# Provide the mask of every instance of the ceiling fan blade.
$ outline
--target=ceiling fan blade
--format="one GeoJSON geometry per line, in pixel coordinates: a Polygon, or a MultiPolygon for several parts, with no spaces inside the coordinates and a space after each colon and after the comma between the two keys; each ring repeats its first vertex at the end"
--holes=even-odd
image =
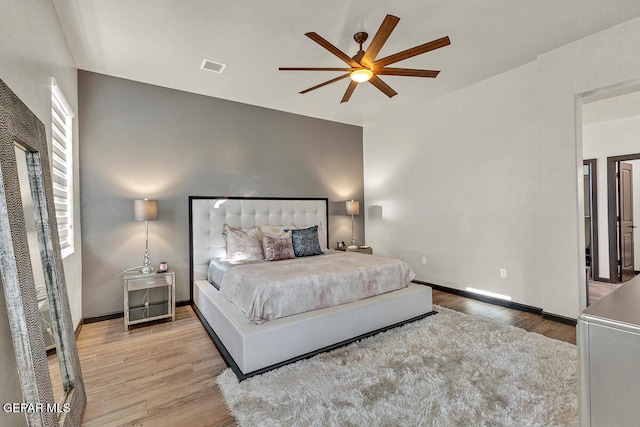
{"type": "Polygon", "coordinates": [[[391,15],[386,15],[386,16],[374,37],[368,47],[360,63],[366,67],[370,67],[382,47],[401,18],[391,15]]]}
{"type": "Polygon", "coordinates": [[[374,71],[378,75],[405,76],[436,78],[440,71],[432,70],[407,69],[403,68],[381,68],[374,71]]]}
{"type": "Polygon", "coordinates": [[[341,103],[343,103],[348,102],[351,96],[358,84],[358,82],[352,80],[347,88],[347,89],[341,101],[341,103]]]}
{"type": "Polygon", "coordinates": [[[451,43],[448,36],[442,38],[423,44],[389,56],[376,61],[372,64],[374,69],[410,58],[448,45],[451,43]]]}
{"type": "Polygon", "coordinates": [[[341,80],[350,76],[350,73],[348,73],[330,80],[299,92],[300,94],[304,94],[311,91],[335,82],[341,80]]]}
{"type": "Polygon", "coordinates": [[[375,75],[368,81],[384,93],[390,98],[398,94],[395,90],[394,90],[384,82],[376,75],[375,75]]]}
{"type": "Polygon", "coordinates": [[[349,72],[354,71],[355,68],[323,68],[303,67],[280,67],[279,70],[284,71],[338,71],[349,72]]]}
{"type": "Polygon", "coordinates": [[[361,65],[329,42],[316,33],[314,32],[309,32],[304,34],[313,40],[332,53],[346,63],[352,67],[361,67],[361,65]]]}

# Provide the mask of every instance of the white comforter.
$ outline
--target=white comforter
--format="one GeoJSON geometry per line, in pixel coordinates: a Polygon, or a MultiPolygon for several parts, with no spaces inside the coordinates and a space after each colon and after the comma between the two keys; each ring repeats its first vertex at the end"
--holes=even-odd
{"type": "Polygon", "coordinates": [[[409,265],[398,259],[366,254],[344,252],[330,255],[323,255],[286,260],[234,266],[227,270],[220,284],[220,292],[228,300],[236,305],[247,317],[251,322],[259,324],[269,320],[318,309],[351,302],[406,287],[415,276],[409,265]]]}

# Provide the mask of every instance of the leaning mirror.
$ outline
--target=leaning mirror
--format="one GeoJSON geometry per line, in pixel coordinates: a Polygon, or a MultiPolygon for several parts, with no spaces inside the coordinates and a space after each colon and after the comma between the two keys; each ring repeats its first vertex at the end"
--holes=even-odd
{"type": "Polygon", "coordinates": [[[44,125],[0,79],[0,273],[24,403],[23,411],[29,426],[80,426],[86,400],[66,288],[53,199],[53,191],[44,125]]]}
{"type": "Polygon", "coordinates": [[[66,372],[65,366],[60,366],[61,359],[57,357],[57,342],[59,342],[59,331],[54,330],[55,325],[52,318],[42,260],[41,256],[36,223],[37,214],[34,208],[29,175],[27,155],[35,152],[27,147],[15,142],[15,153],[25,224],[29,256],[31,263],[41,324],[48,364],[54,396],[54,401],[59,402],[63,401],[64,391],[70,389],[74,380],[68,376],[63,377],[61,373],[66,372]]]}

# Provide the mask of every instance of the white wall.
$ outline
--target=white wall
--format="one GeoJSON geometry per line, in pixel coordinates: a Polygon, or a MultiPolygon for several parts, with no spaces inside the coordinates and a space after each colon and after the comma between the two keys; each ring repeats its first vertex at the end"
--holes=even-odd
{"type": "Polygon", "coordinates": [[[376,252],[398,256],[411,264],[419,279],[459,289],[469,286],[509,295],[517,302],[543,308],[546,312],[575,318],[585,305],[584,240],[582,181],[582,147],[576,111],[576,95],[640,76],[640,56],[636,55],[640,19],[636,19],[540,56],[533,62],[436,100],[398,116],[366,126],[364,135],[365,190],[366,211],[373,205],[382,205],[382,219],[366,217],[367,237],[376,252]],[[508,279],[499,279],[499,268],[508,269],[508,279]],[[419,263],[422,256],[427,256],[427,266],[419,263]]]}
{"type": "Polygon", "coordinates": [[[536,121],[528,119],[536,115],[535,86],[530,84],[537,74],[535,64],[530,64],[444,97],[408,113],[402,118],[365,127],[365,199],[368,205],[382,205],[382,220],[367,221],[368,242],[376,252],[397,256],[409,262],[420,280],[464,290],[468,286],[511,296],[514,300],[540,306],[542,301],[533,290],[539,281],[539,183],[536,121]],[[500,268],[507,268],[508,279],[500,279],[500,268]],[[420,263],[423,256],[427,258],[427,265],[420,263]]]}
{"type": "MultiPolygon", "coordinates": [[[[598,203],[598,243],[600,269],[599,276],[603,278],[609,278],[608,258],[609,254],[608,246],[607,183],[607,166],[606,161],[607,157],[629,154],[640,153],[640,116],[634,116],[583,126],[583,153],[584,159],[597,159],[597,175],[598,181],[597,185],[598,203]]],[[[634,213],[635,223],[640,225],[640,161],[626,161],[634,166],[634,197],[634,213]]],[[[640,268],[640,238],[635,238],[635,261],[636,269],[640,268]]]]}
{"type": "Polygon", "coordinates": [[[367,204],[382,205],[382,220],[367,221],[367,236],[376,253],[395,255],[409,262],[420,280],[460,289],[468,286],[512,296],[515,300],[539,306],[542,301],[533,294],[527,295],[539,280],[539,219],[539,183],[536,140],[538,123],[527,118],[535,115],[535,86],[528,82],[535,80],[535,64],[530,64],[461,91],[441,98],[396,120],[367,127],[365,131],[365,198],[367,204]],[[500,279],[500,268],[507,268],[508,279],[500,279]],[[505,93],[509,96],[491,97],[494,93],[505,93]],[[423,256],[427,257],[427,265],[420,263],[423,256]]]}
{"type": "MultiPolygon", "coordinates": [[[[17,2],[8,0],[0,0],[0,59],[0,77],[33,112],[45,125],[49,147],[51,143],[51,77],[55,77],[73,110],[77,113],[77,72],[52,2],[48,0],[29,0],[17,2]]],[[[78,325],[82,317],[82,277],[78,158],[78,119],[74,118],[74,175],[75,191],[74,195],[75,253],[64,259],[65,275],[74,328],[78,325]]]]}
{"type": "Polygon", "coordinates": [[[640,31],[640,19],[635,19],[538,57],[539,71],[541,198],[543,248],[542,281],[544,296],[544,308],[550,312],[575,317],[585,305],[584,234],[583,230],[582,153],[581,125],[576,107],[576,95],[636,79],[640,76],[640,58],[637,54],[637,42],[640,31]]]}
{"type": "MultiPolygon", "coordinates": [[[[72,107],[77,110],[77,94],[76,71],[56,14],[52,2],[48,0],[24,0],[20,1],[0,0],[0,77],[35,114],[46,126],[49,143],[51,139],[51,100],[50,77],[55,76],[72,107]]],[[[0,349],[0,402],[22,402],[22,395],[18,381],[17,372],[3,296],[0,300],[0,349]]],[[[76,253],[64,260],[65,272],[74,326],[78,325],[82,316],[82,304],[79,205],[78,201],[79,191],[74,196],[78,209],[76,213],[76,253]]],[[[0,411],[0,425],[7,426],[27,425],[24,414],[6,414],[0,411]]],[[[78,170],[76,161],[73,178],[77,180],[78,170]]],[[[73,142],[77,152],[78,141],[76,137],[73,142]]],[[[73,133],[77,135],[77,121],[73,133]]]]}

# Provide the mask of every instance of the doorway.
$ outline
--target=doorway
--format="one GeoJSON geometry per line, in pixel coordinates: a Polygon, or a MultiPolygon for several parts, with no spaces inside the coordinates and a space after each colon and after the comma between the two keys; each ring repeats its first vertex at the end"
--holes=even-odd
{"type": "Polygon", "coordinates": [[[596,90],[580,95],[577,106],[578,126],[578,137],[582,143],[582,153],[583,173],[580,179],[584,185],[580,190],[585,205],[579,208],[584,211],[584,242],[580,247],[586,266],[586,281],[587,305],[616,289],[627,279],[635,276],[640,267],[640,235],[635,236],[635,225],[640,222],[640,181],[633,183],[633,179],[640,179],[640,95],[640,79],[596,90]],[[621,188],[630,197],[624,199],[617,193],[621,188]],[[623,179],[629,178],[626,182],[619,183],[621,167],[623,179]],[[620,166],[620,163],[630,163],[632,167],[620,166]]]}
{"type": "Polygon", "coordinates": [[[634,182],[633,165],[640,166],[640,162],[633,162],[640,159],[640,153],[607,157],[607,179],[609,254],[609,277],[611,283],[623,283],[635,277],[637,263],[635,259],[636,252],[635,225],[638,221],[633,218],[639,213],[634,211],[634,182]]]}

